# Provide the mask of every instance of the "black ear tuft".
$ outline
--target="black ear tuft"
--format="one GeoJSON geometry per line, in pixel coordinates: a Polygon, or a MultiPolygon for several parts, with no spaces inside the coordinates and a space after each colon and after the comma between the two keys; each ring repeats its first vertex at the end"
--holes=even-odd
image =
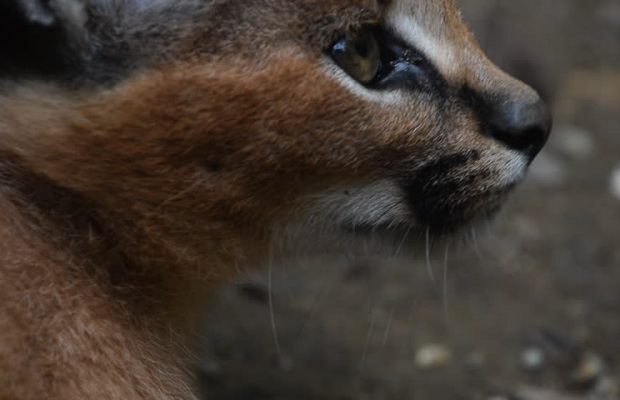
{"type": "Polygon", "coordinates": [[[43,77],[57,77],[69,74],[72,69],[79,68],[81,53],[83,49],[86,34],[84,28],[86,20],[82,2],[78,0],[1,0],[0,5],[0,78],[43,77]]]}

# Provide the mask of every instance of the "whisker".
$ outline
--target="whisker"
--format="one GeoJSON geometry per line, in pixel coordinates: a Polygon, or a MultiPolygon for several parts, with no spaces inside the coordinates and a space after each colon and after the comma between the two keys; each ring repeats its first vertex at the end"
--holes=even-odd
{"type": "Polygon", "coordinates": [[[372,337],[374,332],[376,320],[375,306],[373,305],[371,313],[371,319],[369,323],[369,326],[365,342],[362,356],[361,361],[361,365],[364,366],[365,362],[366,362],[369,348],[372,337]]]}
{"type": "Polygon", "coordinates": [[[399,256],[406,241],[408,237],[413,226],[413,225],[414,224],[410,223],[407,228],[402,238],[395,251],[395,256],[397,257],[399,256]]]}
{"type": "Polygon", "coordinates": [[[444,257],[443,264],[443,306],[444,318],[447,324],[449,318],[448,283],[448,261],[450,245],[449,242],[446,242],[444,257]]]}
{"type": "Polygon", "coordinates": [[[305,318],[300,328],[295,337],[294,341],[295,345],[296,345],[303,334],[308,325],[310,320],[315,313],[321,300],[325,294],[330,292],[334,285],[337,281],[337,279],[330,279],[325,282],[322,286],[319,292],[313,300],[305,318]]]}
{"type": "Polygon", "coordinates": [[[483,260],[483,257],[479,246],[477,233],[474,227],[473,226],[470,230],[470,235],[472,240],[474,251],[479,259],[483,260]]]}
{"type": "Polygon", "coordinates": [[[393,308],[389,316],[383,336],[382,347],[385,348],[389,339],[389,336],[391,332],[391,329],[395,312],[395,309],[393,308]]]}
{"type": "Polygon", "coordinates": [[[282,358],[279,336],[277,328],[274,308],[273,293],[273,258],[271,250],[269,254],[268,273],[268,300],[270,319],[271,326],[274,343],[278,359],[282,358]]]}
{"type": "Polygon", "coordinates": [[[394,209],[396,209],[404,204],[404,200],[400,200],[385,209],[377,218],[378,221],[382,221],[385,217],[387,215],[394,211],[394,209]]]}
{"type": "Polygon", "coordinates": [[[415,355],[417,350],[416,343],[416,336],[414,333],[414,328],[415,314],[417,302],[414,300],[408,314],[406,326],[407,326],[407,330],[410,334],[408,340],[405,342],[406,346],[405,350],[411,352],[411,356],[415,359],[415,355]]]}
{"type": "Polygon", "coordinates": [[[431,247],[430,228],[428,227],[426,228],[425,237],[425,244],[426,262],[427,272],[430,279],[433,284],[437,283],[436,282],[432,264],[431,259],[431,247]]]}

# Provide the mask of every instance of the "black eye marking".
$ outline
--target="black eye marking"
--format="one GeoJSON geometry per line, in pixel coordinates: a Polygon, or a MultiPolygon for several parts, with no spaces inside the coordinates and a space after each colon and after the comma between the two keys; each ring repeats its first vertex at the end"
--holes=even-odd
{"type": "Polygon", "coordinates": [[[355,32],[345,34],[330,46],[327,52],[338,66],[363,85],[371,89],[382,90],[396,88],[401,88],[433,92],[446,93],[447,83],[431,62],[419,51],[411,47],[381,26],[366,26],[355,32]]]}

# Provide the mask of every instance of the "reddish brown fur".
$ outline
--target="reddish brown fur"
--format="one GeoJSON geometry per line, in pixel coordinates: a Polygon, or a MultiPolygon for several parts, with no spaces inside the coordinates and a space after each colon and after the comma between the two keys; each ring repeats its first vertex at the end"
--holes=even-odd
{"type": "MultiPolygon", "coordinates": [[[[328,5],[307,4],[317,8],[317,21],[333,13],[334,7],[350,10],[350,19],[338,19],[335,27],[322,25],[314,31],[303,28],[311,19],[302,13],[287,26],[302,39],[277,47],[268,57],[253,61],[243,51],[226,55],[231,49],[248,48],[241,33],[232,39],[210,44],[204,55],[193,51],[199,41],[227,27],[184,33],[178,48],[187,48],[190,55],[135,74],[110,89],[77,91],[32,83],[23,84],[0,98],[0,343],[0,399],[194,399],[190,374],[198,316],[206,289],[235,275],[237,266],[265,255],[273,223],[295,214],[303,207],[305,196],[342,182],[355,183],[393,175],[434,156],[478,149],[483,155],[499,151],[501,146],[478,133],[472,114],[455,106],[450,119],[422,99],[387,107],[363,100],[328,77],[321,63],[321,51],[339,29],[379,17],[376,7],[361,1],[339,2],[328,5]],[[316,51],[300,52],[302,41],[318,41],[316,51]],[[447,129],[460,132],[448,142],[441,133],[447,129]]],[[[455,80],[493,70],[473,43],[450,1],[426,0],[427,8],[416,11],[429,27],[450,27],[450,34],[437,33],[447,41],[460,41],[470,49],[470,70],[449,78],[455,80]]],[[[489,177],[467,190],[475,194],[490,185],[489,177]]],[[[280,23],[281,15],[268,22],[270,9],[265,6],[265,25],[280,23]]],[[[485,171],[482,161],[467,171],[485,171]]],[[[220,2],[222,7],[235,7],[236,2],[220,2]]],[[[288,3],[273,1],[270,7],[288,3]]],[[[260,4],[247,13],[260,11],[260,4]]]]}

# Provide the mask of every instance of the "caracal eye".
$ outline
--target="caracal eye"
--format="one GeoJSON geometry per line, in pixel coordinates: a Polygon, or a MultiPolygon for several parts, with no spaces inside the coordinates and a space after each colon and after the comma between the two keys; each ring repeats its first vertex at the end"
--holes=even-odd
{"type": "Polygon", "coordinates": [[[377,76],[381,68],[381,51],[378,40],[373,33],[368,30],[360,30],[362,31],[346,33],[345,37],[335,42],[330,49],[330,55],[339,67],[356,80],[365,85],[372,83],[377,76]]]}

